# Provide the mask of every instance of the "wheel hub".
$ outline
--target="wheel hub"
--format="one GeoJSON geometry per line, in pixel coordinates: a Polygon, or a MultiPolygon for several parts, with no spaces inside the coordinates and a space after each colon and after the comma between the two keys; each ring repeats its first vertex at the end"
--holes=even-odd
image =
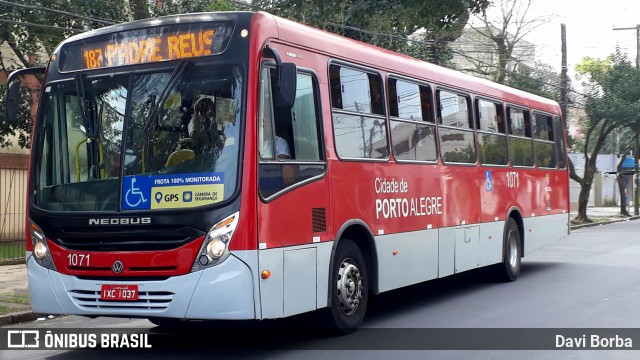
{"type": "Polygon", "coordinates": [[[341,310],[347,315],[353,314],[357,309],[362,298],[362,276],[358,268],[352,259],[348,258],[341,263],[337,279],[337,292],[341,310]]]}

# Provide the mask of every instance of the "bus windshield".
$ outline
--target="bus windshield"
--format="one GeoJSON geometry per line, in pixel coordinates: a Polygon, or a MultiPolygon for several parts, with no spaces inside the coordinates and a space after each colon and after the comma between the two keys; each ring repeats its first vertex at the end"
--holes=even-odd
{"type": "Polygon", "coordinates": [[[243,70],[238,65],[196,66],[189,62],[180,62],[174,70],[91,77],[76,76],[74,80],[53,83],[45,86],[34,148],[34,179],[33,204],[42,209],[54,211],[116,211],[181,208],[209,205],[230,198],[235,191],[238,174],[240,111],[243,100],[242,92],[243,70]]]}

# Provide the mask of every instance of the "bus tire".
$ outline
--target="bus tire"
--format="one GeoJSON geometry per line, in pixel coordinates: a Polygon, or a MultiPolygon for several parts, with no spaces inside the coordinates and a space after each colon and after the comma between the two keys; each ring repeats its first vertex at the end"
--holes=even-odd
{"type": "Polygon", "coordinates": [[[517,280],[521,269],[521,259],[522,255],[521,248],[522,250],[520,233],[515,220],[511,217],[506,221],[505,226],[503,240],[503,261],[501,264],[497,264],[497,273],[499,281],[512,282],[517,280]]]}
{"type": "Polygon", "coordinates": [[[361,250],[356,243],[349,239],[343,239],[340,243],[335,253],[331,275],[330,323],[338,331],[345,334],[356,331],[362,322],[364,318],[367,306],[369,293],[369,282],[366,264],[361,250]]]}

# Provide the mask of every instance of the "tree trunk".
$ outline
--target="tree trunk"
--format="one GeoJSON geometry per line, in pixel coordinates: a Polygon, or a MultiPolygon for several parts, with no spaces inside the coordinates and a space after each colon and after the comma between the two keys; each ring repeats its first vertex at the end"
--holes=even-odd
{"type": "MultiPolygon", "coordinates": [[[[597,156],[601,149],[607,136],[612,132],[616,125],[609,124],[609,120],[605,119],[603,124],[599,127],[599,132],[590,156],[587,154],[587,145],[589,144],[590,134],[588,132],[584,152],[586,158],[584,174],[580,183],[581,187],[578,203],[578,213],[575,219],[576,222],[589,223],[593,222],[587,217],[587,206],[592,185],[597,170],[596,163],[597,156]]],[[[572,174],[571,178],[575,178],[572,174]]],[[[575,173],[575,170],[571,171],[575,173]]]]}
{"type": "Polygon", "coordinates": [[[624,216],[630,216],[627,207],[628,202],[627,200],[626,189],[624,185],[624,180],[622,170],[622,166],[625,159],[626,159],[626,155],[622,155],[620,160],[617,166],[617,181],[619,189],[620,197],[620,214],[624,216]]]}
{"type": "Polygon", "coordinates": [[[587,217],[587,207],[590,193],[592,185],[596,172],[596,167],[588,165],[586,169],[582,178],[581,187],[578,202],[578,213],[575,219],[578,222],[585,223],[589,223],[593,222],[587,217]]]}

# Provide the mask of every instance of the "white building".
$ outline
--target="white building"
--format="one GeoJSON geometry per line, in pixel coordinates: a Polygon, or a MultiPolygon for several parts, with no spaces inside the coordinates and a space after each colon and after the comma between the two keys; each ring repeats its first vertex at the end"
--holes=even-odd
{"type": "MultiPolygon", "coordinates": [[[[459,38],[452,42],[450,46],[453,53],[452,62],[458,70],[477,76],[494,80],[495,74],[499,61],[498,55],[499,51],[497,46],[491,38],[491,34],[499,34],[501,30],[494,27],[466,27],[459,38]]],[[[506,67],[508,77],[510,72],[518,72],[521,66],[526,66],[535,62],[535,45],[524,40],[520,39],[515,45],[506,67]]],[[[513,36],[507,33],[507,38],[513,42],[513,36]]]]}

